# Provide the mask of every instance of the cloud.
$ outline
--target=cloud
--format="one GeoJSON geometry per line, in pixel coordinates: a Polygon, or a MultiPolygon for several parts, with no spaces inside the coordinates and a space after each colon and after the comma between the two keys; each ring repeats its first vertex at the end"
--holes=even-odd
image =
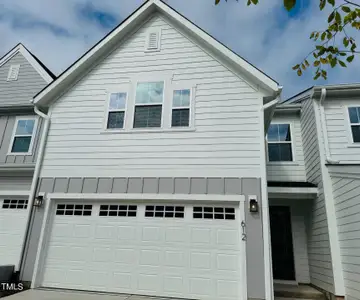
{"type": "MultiPolygon", "coordinates": [[[[318,7],[318,1],[303,0],[298,2],[297,6],[292,13],[286,12],[282,5],[281,1],[262,1],[256,6],[247,6],[245,1],[228,1],[214,7],[213,0],[198,0],[194,1],[176,0],[168,0],[167,3],[247,60],[278,81],[284,88],[284,97],[288,97],[314,84],[323,84],[324,81],[312,81],[313,71],[305,72],[305,76],[299,77],[290,68],[303,59],[314,46],[313,42],[309,38],[311,31],[325,28],[328,9],[321,13],[318,7]]],[[[4,54],[18,42],[22,42],[56,73],[60,73],[105,35],[109,31],[143,3],[143,0],[122,0],[118,1],[108,0],[2,0],[0,6],[0,35],[2,39],[0,46],[0,55],[4,54]]],[[[334,69],[330,71],[327,83],[354,82],[359,82],[359,63],[357,58],[348,69],[334,69]]]]}

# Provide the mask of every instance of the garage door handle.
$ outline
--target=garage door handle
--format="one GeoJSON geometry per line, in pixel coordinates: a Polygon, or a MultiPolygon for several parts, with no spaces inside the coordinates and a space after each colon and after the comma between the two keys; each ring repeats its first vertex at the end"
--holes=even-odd
{"type": "Polygon", "coordinates": [[[246,241],[247,237],[246,232],[246,225],[244,221],[241,222],[242,232],[242,241],[246,241]]]}

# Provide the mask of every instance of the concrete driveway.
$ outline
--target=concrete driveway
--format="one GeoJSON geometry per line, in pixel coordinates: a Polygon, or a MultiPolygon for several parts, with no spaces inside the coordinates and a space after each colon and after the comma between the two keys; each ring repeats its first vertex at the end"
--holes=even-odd
{"type": "MultiPolygon", "coordinates": [[[[6,297],[6,299],[13,300],[164,300],[168,298],[155,297],[145,296],[132,295],[118,294],[111,294],[97,293],[85,292],[71,291],[63,290],[41,289],[34,289],[21,292],[11,296],[6,297]]],[[[177,299],[171,298],[171,300],[175,300],[177,299]]]]}

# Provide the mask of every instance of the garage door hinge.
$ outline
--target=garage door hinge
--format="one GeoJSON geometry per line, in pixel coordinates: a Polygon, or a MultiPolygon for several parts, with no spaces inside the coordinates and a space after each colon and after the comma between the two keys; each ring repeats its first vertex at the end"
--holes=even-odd
{"type": "Polygon", "coordinates": [[[246,232],[246,225],[244,221],[241,222],[242,232],[242,241],[246,241],[247,237],[246,232]]]}

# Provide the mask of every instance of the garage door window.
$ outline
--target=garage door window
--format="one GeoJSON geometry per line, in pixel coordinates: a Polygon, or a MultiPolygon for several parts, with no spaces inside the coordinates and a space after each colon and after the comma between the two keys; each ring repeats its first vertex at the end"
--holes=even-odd
{"type": "Polygon", "coordinates": [[[135,205],[101,205],[100,208],[99,216],[110,216],[129,217],[136,217],[137,211],[137,206],[135,205]]]}
{"type": "Polygon", "coordinates": [[[92,210],[92,205],[85,205],[65,204],[58,204],[57,207],[56,211],[56,215],[75,216],[91,216],[92,210]]]}
{"type": "Polygon", "coordinates": [[[235,220],[235,208],[227,207],[194,207],[193,210],[193,218],[198,219],[206,219],[235,220]]]}
{"type": "Polygon", "coordinates": [[[5,209],[27,209],[28,201],[29,200],[11,200],[5,199],[3,202],[2,208],[5,209]]]}
{"type": "Polygon", "coordinates": [[[184,218],[184,207],[182,206],[146,206],[145,215],[145,217],[156,217],[165,218],[184,218]]]}

